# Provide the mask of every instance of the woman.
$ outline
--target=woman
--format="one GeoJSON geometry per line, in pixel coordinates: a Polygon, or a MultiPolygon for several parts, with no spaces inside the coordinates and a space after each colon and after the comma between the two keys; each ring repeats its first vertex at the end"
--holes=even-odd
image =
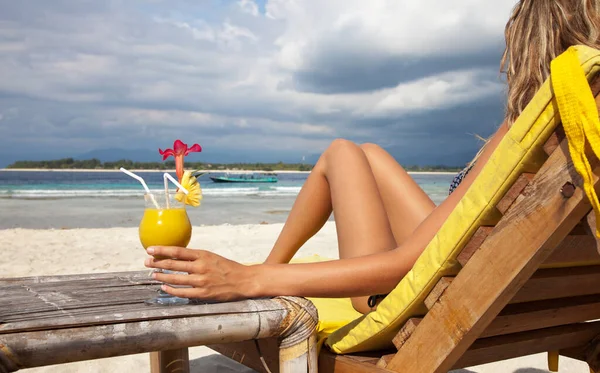
{"type": "Polygon", "coordinates": [[[354,308],[363,313],[370,311],[374,305],[372,295],[389,293],[409,270],[480,172],[508,130],[549,74],[550,61],[572,45],[581,44],[599,48],[600,8],[599,0],[521,0],[515,7],[505,30],[506,46],[500,68],[506,72],[508,87],[507,107],[505,120],[469,167],[458,175],[447,199],[437,207],[400,165],[381,148],[373,144],[358,145],[344,140],[335,140],[319,159],[300,192],[281,233],[265,263],[260,265],[245,266],[206,251],[168,247],[148,248],[148,254],[172,257],[179,260],[146,260],[146,266],[188,272],[190,275],[154,274],[156,279],[170,284],[194,286],[190,288],[163,287],[168,292],[177,296],[218,300],[222,301],[245,298],[284,295],[323,297],[351,297],[354,308]],[[332,212],[336,222],[340,260],[307,264],[287,264],[299,248],[323,226],[332,212]]]}

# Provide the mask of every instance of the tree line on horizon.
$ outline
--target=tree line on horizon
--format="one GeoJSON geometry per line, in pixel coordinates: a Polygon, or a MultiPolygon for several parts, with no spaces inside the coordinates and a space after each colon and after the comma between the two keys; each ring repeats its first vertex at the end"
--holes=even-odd
{"type": "MultiPolygon", "coordinates": [[[[77,160],[73,158],[63,158],[65,159],[37,161],[17,161],[6,167],[10,169],[76,169],[115,170],[121,167],[129,169],[158,170],[163,170],[174,169],[175,165],[174,161],[157,162],[139,162],[124,159],[112,162],[103,162],[96,158],[84,160],[77,160]]],[[[184,167],[189,170],[212,170],[216,171],[229,169],[233,169],[257,171],[272,171],[276,170],[297,171],[310,171],[314,166],[310,164],[296,163],[285,163],[280,161],[276,163],[230,163],[186,162],[184,167]]],[[[462,168],[442,165],[420,166],[410,166],[404,168],[408,171],[434,172],[437,171],[457,171],[462,168]]]]}

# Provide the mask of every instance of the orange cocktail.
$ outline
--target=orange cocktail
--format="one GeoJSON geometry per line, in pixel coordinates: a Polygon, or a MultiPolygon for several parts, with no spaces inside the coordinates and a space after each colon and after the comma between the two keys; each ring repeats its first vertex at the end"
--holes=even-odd
{"type": "Polygon", "coordinates": [[[141,221],[139,227],[139,235],[142,245],[145,249],[151,246],[172,246],[187,247],[190,241],[192,232],[192,227],[185,208],[184,204],[174,198],[174,194],[156,193],[156,194],[145,194],[146,207],[141,221]]]}
{"type": "Polygon", "coordinates": [[[172,246],[187,247],[190,241],[192,232],[192,227],[186,211],[184,207],[159,208],[146,208],[139,226],[139,234],[142,245],[145,249],[151,246],[172,246]]]}
{"type": "MultiPolygon", "coordinates": [[[[151,246],[170,246],[187,247],[190,241],[192,232],[192,227],[185,208],[185,204],[174,198],[174,194],[168,193],[145,194],[146,207],[139,226],[139,235],[142,246],[146,249],[151,246]]],[[[168,305],[186,304],[190,301],[184,298],[174,297],[160,290],[157,298],[146,301],[147,304],[168,305]]],[[[155,256],[156,259],[166,259],[159,256],[155,256]]],[[[170,272],[165,270],[165,273],[170,272]]]]}

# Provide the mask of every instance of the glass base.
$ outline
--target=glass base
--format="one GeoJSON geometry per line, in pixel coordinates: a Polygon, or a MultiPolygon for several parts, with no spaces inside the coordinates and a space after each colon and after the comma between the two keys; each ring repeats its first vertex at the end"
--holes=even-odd
{"type": "Polygon", "coordinates": [[[146,300],[144,303],[148,305],[170,306],[177,305],[185,305],[189,303],[189,298],[182,298],[171,295],[161,290],[156,298],[146,300]]]}
{"type": "MultiPolygon", "coordinates": [[[[187,298],[183,298],[172,295],[160,289],[156,298],[149,299],[144,302],[147,305],[168,306],[185,305],[190,303],[190,300],[187,298]]],[[[185,272],[181,272],[166,270],[157,269],[153,272],[160,272],[170,274],[188,274],[185,272]]]]}

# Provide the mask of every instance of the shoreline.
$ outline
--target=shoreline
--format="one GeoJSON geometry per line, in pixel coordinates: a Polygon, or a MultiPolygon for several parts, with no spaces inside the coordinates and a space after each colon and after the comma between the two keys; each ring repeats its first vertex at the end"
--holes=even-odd
{"type": "MultiPolygon", "coordinates": [[[[1,168],[0,172],[76,172],[113,172],[117,173],[122,172],[118,169],[47,169],[25,168],[1,168]]],[[[194,170],[198,172],[211,173],[233,173],[252,172],[256,173],[265,172],[272,172],[284,174],[285,173],[310,173],[310,171],[275,170],[273,171],[246,170],[234,169],[224,169],[222,170],[194,170]]],[[[176,169],[129,169],[128,171],[137,173],[150,172],[164,172],[175,173],[176,169]]]]}
{"type": "MultiPolygon", "coordinates": [[[[1,168],[0,172],[122,172],[117,169],[33,169],[1,168]]],[[[211,173],[242,173],[265,172],[271,172],[280,174],[293,173],[298,173],[307,174],[311,171],[277,170],[271,171],[241,170],[237,169],[226,169],[222,170],[198,170],[198,172],[211,173]]],[[[459,171],[407,171],[408,174],[433,175],[455,174],[459,171]]],[[[174,173],[176,169],[167,169],[163,170],[155,169],[132,169],[128,171],[137,173],[152,172],[165,172],[174,173]]]]}

